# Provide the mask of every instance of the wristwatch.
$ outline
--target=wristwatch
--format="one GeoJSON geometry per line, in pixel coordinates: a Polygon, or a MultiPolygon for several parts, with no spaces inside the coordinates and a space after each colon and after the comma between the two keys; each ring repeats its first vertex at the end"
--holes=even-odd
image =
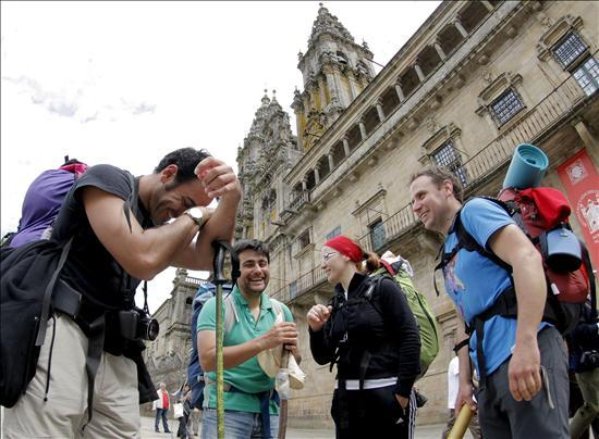
{"type": "Polygon", "coordinates": [[[204,216],[203,211],[201,208],[196,206],[188,209],[183,213],[187,215],[198,225],[199,229],[201,229],[207,219],[204,216]]]}

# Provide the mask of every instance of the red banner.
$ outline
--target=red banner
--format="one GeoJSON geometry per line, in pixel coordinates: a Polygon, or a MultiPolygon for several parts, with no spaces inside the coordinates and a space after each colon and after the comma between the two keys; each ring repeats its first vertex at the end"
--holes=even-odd
{"type": "Polygon", "coordinates": [[[572,208],[582,229],[584,239],[588,247],[589,251],[594,267],[599,267],[599,174],[585,148],[577,153],[557,168],[558,174],[564,186],[572,208]]]}

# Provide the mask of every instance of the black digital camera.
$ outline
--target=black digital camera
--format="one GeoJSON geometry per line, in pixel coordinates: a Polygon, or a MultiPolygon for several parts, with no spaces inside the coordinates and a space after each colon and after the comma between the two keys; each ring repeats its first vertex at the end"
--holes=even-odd
{"type": "Polygon", "coordinates": [[[152,318],[148,313],[141,309],[137,308],[132,308],[134,309],[120,311],[119,314],[120,332],[123,337],[129,340],[148,340],[152,341],[156,339],[159,333],[159,324],[157,320],[152,318]]]}

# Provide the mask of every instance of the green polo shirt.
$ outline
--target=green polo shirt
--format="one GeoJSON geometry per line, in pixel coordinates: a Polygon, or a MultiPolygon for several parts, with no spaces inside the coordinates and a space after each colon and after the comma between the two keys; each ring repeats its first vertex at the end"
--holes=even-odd
{"type": "MultiPolygon", "coordinates": [[[[225,409],[229,410],[256,413],[260,413],[260,406],[258,397],[253,394],[273,389],[275,385],[275,380],[264,373],[260,367],[256,357],[252,358],[232,368],[224,370],[224,381],[247,393],[233,392],[224,392],[224,399],[225,409]]],[[[232,346],[241,344],[251,340],[267,332],[273,327],[276,317],[271,301],[266,293],[261,293],[260,312],[257,322],[250,311],[247,302],[236,286],[231,292],[239,320],[234,323],[230,331],[224,334],[223,341],[224,346],[232,346]]],[[[204,305],[197,320],[197,331],[208,330],[216,331],[216,298],[211,298],[204,305]]],[[[207,378],[212,382],[205,387],[204,407],[216,408],[216,372],[206,372],[207,378]]],[[[293,322],[293,318],[289,308],[282,304],[285,321],[293,322]]],[[[270,414],[278,414],[278,406],[271,400],[270,407],[270,414]]],[[[223,305],[223,322],[225,308],[223,305]]]]}

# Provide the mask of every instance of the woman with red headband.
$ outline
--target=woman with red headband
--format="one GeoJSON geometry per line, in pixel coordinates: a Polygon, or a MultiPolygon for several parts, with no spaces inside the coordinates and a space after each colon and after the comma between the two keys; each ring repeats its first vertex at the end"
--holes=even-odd
{"type": "Polygon", "coordinates": [[[404,295],[393,280],[384,277],[380,282],[362,272],[366,260],[366,271],[372,271],[379,266],[378,256],[374,253],[366,254],[357,243],[344,236],[338,236],[327,241],[321,251],[322,266],[326,273],[328,282],[335,285],[335,294],[329,306],[318,304],[312,307],[307,314],[310,337],[310,347],[315,360],[318,364],[336,363],[338,371],[331,412],[336,425],[336,439],[368,438],[413,438],[416,405],[412,388],[419,371],[420,342],[416,322],[404,295]]]}

